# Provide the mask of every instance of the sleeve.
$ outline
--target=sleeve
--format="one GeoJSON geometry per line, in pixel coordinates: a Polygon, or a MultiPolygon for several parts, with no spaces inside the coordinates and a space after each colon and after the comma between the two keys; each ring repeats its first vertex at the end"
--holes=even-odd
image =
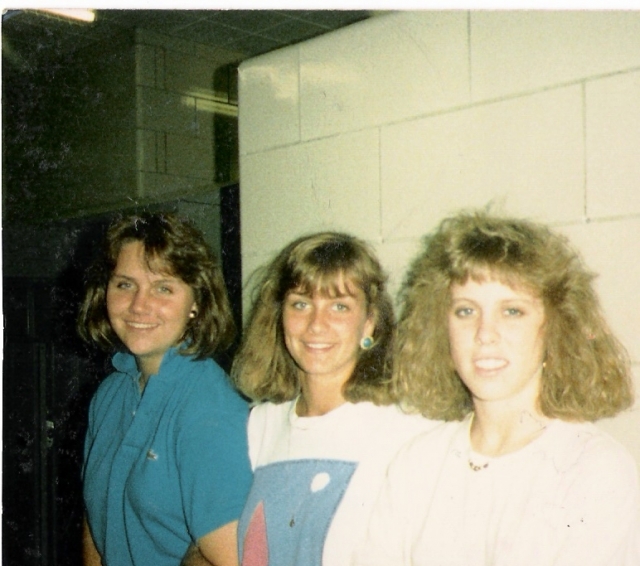
{"type": "Polygon", "coordinates": [[[222,395],[218,391],[216,403],[212,401],[213,395],[200,395],[190,413],[186,423],[180,430],[177,451],[178,471],[186,523],[191,536],[195,540],[239,518],[251,485],[252,475],[248,456],[247,437],[247,424],[248,410],[245,402],[225,384],[222,395]]]}
{"type": "Polygon", "coordinates": [[[87,427],[84,440],[83,449],[83,463],[81,473],[83,482],[85,474],[88,457],[92,446],[95,440],[96,430],[96,415],[98,400],[98,396],[100,392],[100,388],[91,399],[87,415],[87,427]]]}
{"type": "Polygon", "coordinates": [[[82,479],[84,480],[85,471],[88,454],[91,446],[93,442],[94,434],[93,416],[94,408],[94,401],[92,400],[89,407],[88,414],[88,420],[87,427],[84,440],[83,449],[82,479]]]}
{"type": "Polygon", "coordinates": [[[566,517],[561,526],[562,538],[553,566],[607,566],[612,565],[637,566],[637,556],[633,559],[632,554],[638,547],[640,504],[637,465],[623,447],[609,439],[601,438],[594,441],[594,446],[587,447],[571,475],[571,484],[564,486],[566,491],[562,506],[567,510],[566,517]]]}
{"type": "Polygon", "coordinates": [[[267,404],[263,403],[252,408],[249,415],[248,428],[248,437],[249,453],[252,469],[256,469],[264,440],[269,430],[269,421],[267,417],[267,404]]]}

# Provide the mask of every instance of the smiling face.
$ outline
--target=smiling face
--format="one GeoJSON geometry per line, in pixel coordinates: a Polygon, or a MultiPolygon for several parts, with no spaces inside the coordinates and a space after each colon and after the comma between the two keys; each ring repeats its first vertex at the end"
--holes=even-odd
{"type": "Polygon", "coordinates": [[[158,372],[163,356],[169,348],[178,344],[183,335],[190,318],[190,312],[196,309],[192,288],[178,278],[161,272],[162,270],[151,271],[145,259],[143,243],[135,241],[123,245],[119,254],[116,266],[108,284],[106,301],[109,320],[114,331],[121,341],[136,358],[140,371],[147,377],[158,372]]]}
{"type": "Polygon", "coordinates": [[[480,282],[469,279],[463,284],[454,284],[451,289],[452,302],[448,317],[449,335],[452,359],[458,374],[471,393],[475,405],[482,403],[504,402],[537,413],[537,401],[539,393],[544,355],[544,334],[545,312],[542,300],[522,287],[511,287],[494,279],[487,278],[480,282]]]}
{"type": "Polygon", "coordinates": [[[282,320],[286,347],[289,353],[303,373],[303,379],[322,379],[323,383],[332,385],[339,391],[352,374],[359,356],[361,339],[366,336],[372,336],[375,324],[373,318],[368,312],[366,297],[360,288],[346,281],[341,275],[336,283],[336,296],[330,296],[313,293],[290,291],[284,299],[282,320]]]}

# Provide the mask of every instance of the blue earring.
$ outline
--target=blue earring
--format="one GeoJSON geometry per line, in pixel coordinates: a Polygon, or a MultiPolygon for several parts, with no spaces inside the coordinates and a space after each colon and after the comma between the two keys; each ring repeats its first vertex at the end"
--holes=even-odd
{"type": "Polygon", "coordinates": [[[360,347],[364,350],[368,350],[372,347],[374,343],[372,337],[367,336],[367,337],[362,338],[360,342],[360,347]]]}

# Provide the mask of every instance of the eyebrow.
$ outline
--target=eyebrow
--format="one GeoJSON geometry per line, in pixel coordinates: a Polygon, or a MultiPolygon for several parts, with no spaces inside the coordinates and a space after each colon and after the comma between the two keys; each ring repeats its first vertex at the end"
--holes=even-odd
{"type": "Polygon", "coordinates": [[[311,298],[316,295],[328,299],[338,299],[351,298],[355,300],[358,298],[354,295],[349,293],[340,293],[333,295],[325,293],[321,293],[313,292],[312,293],[292,290],[287,293],[287,296],[294,295],[302,297],[306,297],[311,298]]]}
{"type": "MultiPolygon", "coordinates": [[[[175,282],[181,280],[177,277],[169,275],[165,275],[162,279],[153,280],[152,283],[170,283],[175,282]]],[[[111,274],[111,278],[119,278],[124,279],[130,281],[136,281],[137,278],[115,272],[111,274]]]]}
{"type": "MultiPolygon", "coordinates": [[[[541,299],[537,298],[512,297],[510,298],[505,298],[498,301],[500,304],[519,303],[535,304],[541,302],[541,299]]],[[[451,303],[454,304],[460,302],[467,302],[472,303],[477,305],[481,304],[476,300],[465,296],[461,296],[459,297],[451,297],[451,303]]]]}

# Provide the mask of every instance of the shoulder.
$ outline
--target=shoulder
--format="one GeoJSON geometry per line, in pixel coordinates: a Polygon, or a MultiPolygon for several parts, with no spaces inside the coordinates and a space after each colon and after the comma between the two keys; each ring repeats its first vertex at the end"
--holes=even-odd
{"type": "Polygon", "coordinates": [[[102,381],[91,399],[88,414],[89,430],[95,431],[109,425],[105,423],[117,423],[123,414],[133,410],[138,401],[137,387],[133,376],[115,371],[102,381]]]}
{"type": "Polygon", "coordinates": [[[554,421],[550,443],[554,465],[559,471],[568,472],[572,470],[582,475],[586,472],[590,475],[632,479],[637,481],[638,473],[638,466],[630,453],[623,445],[593,423],[572,423],[560,421],[554,421]]]}
{"type": "Polygon", "coordinates": [[[417,413],[408,413],[404,411],[397,405],[376,405],[370,402],[361,402],[350,405],[347,417],[352,423],[354,427],[359,428],[366,427],[371,434],[384,438],[388,436],[396,441],[405,441],[423,432],[427,432],[437,426],[441,422],[428,419],[417,413]]]}
{"type": "Polygon", "coordinates": [[[370,461],[387,466],[394,456],[406,443],[415,438],[434,429],[439,423],[425,418],[417,414],[406,414],[397,405],[380,406],[367,402],[360,402],[347,407],[339,426],[333,429],[352,447],[358,446],[357,453],[361,461],[370,461]]]}
{"type": "Polygon", "coordinates": [[[92,403],[94,406],[98,406],[114,398],[114,396],[123,395],[129,390],[132,379],[130,375],[116,371],[107,376],[100,384],[93,396],[92,403]]]}
{"type": "Polygon", "coordinates": [[[191,410],[199,406],[208,408],[213,407],[218,411],[225,412],[239,412],[246,413],[248,409],[248,404],[235,389],[231,383],[229,378],[222,368],[212,359],[208,358],[199,360],[192,357],[185,357],[180,360],[177,390],[181,391],[184,402],[188,404],[191,410]]]}
{"type": "Polygon", "coordinates": [[[419,432],[403,444],[394,460],[405,464],[395,464],[399,466],[404,465],[413,466],[413,463],[424,462],[425,456],[435,459],[443,459],[452,451],[461,451],[467,441],[467,421],[429,421],[433,424],[426,430],[419,432]]]}
{"type": "Polygon", "coordinates": [[[281,403],[263,402],[253,407],[250,411],[247,431],[250,459],[254,468],[282,457],[279,451],[282,445],[282,440],[290,434],[291,429],[290,418],[296,400],[281,403]]]}
{"type": "Polygon", "coordinates": [[[289,416],[296,400],[279,403],[265,402],[257,404],[250,409],[249,426],[253,428],[262,429],[269,423],[288,422],[289,416]]]}
{"type": "Polygon", "coordinates": [[[429,419],[418,413],[411,413],[405,411],[397,405],[379,406],[373,405],[369,410],[373,418],[378,420],[386,425],[392,425],[416,432],[427,432],[443,422],[429,419]]]}

